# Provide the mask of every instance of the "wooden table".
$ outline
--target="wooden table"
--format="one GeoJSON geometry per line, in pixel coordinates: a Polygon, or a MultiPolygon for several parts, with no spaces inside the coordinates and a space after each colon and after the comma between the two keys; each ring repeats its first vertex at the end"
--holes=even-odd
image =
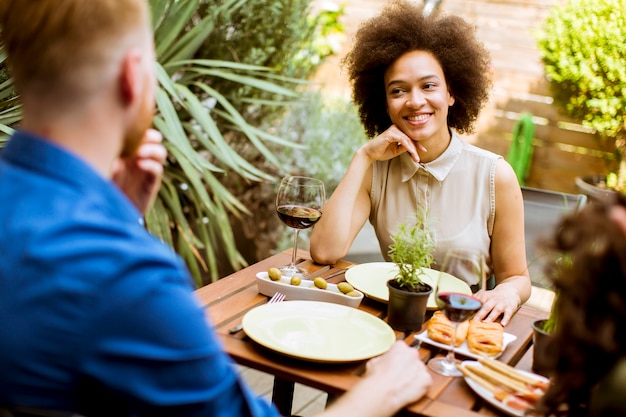
{"type": "MultiPolygon", "coordinates": [[[[196,294],[206,308],[208,317],[221,339],[226,352],[239,364],[274,375],[275,381],[272,400],[283,414],[290,415],[294,383],[298,383],[327,392],[331,396],[340,395],[353,386],[364,372],[364,361],[350,364],[332,365],[305,362],[272,352],[254,343],[242,332],[231,335],[228,330],[240,322],[245,314],[251,309],[267,302],[268,298],[258,293],[256,282],[256,272],[267,271],[270,267],[289,264],[292,251],[285,251],[243,269],[197,290],[196,294]]],[[[433,385],[425,397],[405,409],[402,415],[435,417],[496,416],[501,415],[472,392],[462,378],[450,378],[433,373],[433,385]]],[[[531,324],[535,319],[545,318],[545,313],[522,305],[505,330],[517,336],[516,340],[510,344],[499,359],[522,370],[530,370],[532,358],[532,335],[531,324]]],[[[350,266],[349,262],[341,261],[332,266],[317,265],[311,262],[307,252],[299,250],[298,257],[309,272],[318,274],[333,283],[343,282],[345,269],[350,266]]],[[[384,320],[386,316],[386,304],[365,298],[358,308],[384,320]]],[[[419,348],[421,358],[426,362],[432,357],[446,353],[424,344],[419,348]]],[[[415,345],[414,333],[396,332],[397,339],[403,339],[409,344],[415,345]]]]}

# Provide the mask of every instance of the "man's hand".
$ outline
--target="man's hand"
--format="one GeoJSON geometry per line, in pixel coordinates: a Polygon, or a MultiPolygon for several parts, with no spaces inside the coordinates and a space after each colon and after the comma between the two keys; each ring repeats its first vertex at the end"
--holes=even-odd
{"type": "Polygon", "coordinates": [[[113,168],[113,174],[112,179],[134,204],[142,214],[145,214],[153,202],[160,187],[163,170],[163,164],[167,156],[167,152],[165,148],[162,144],[162,135],[157,131],[153,129],[147,130],[143,140],[136,153],[133,157],[117,160],[113,168]]]}

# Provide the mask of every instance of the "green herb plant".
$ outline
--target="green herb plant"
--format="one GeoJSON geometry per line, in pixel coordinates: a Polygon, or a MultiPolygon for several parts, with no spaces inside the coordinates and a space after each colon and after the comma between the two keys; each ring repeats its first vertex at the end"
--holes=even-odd
{"type": "Polygon", "coordinates": [[[430,267],[434,259],[433,254],[435,247],[434,231],[429,227],[427,214],[425,210],[418,210],[415,217],[415,221],[410,223],[401,223],[391,245],[388,253],[390,258],[399,268],[398,273],[395,278],[395,282],[397,287],[410,291],[421,292],[427,284],[423,282],[421,278],[424,273],[423,268],[430,267]]]}

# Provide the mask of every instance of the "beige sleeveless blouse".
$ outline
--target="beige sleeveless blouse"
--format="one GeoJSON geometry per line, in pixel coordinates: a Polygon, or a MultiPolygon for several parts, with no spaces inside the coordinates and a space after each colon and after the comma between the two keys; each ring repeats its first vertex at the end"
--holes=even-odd
{"type": "Polygon", "coordinates": [[[372,188],[370,197],[372,206],[370,221],[375,229],[383,257],[389,261],[388,249],[399,223],[409,221],[415,214],[418,207],[425,206],[428,212],[431,226],[435,232],[436,239],[435,262],[434,268],[440,268],[447,249],[454,248],[469,248],[481,251],[486,257],[491,274],[490,246],[495,214],[495,174],[496,162],[501,156],[465,143],[453,132],[450,145],[440,157],[429,163],[417,164],[412,161],[408,153],[404,153],[397,157],[387,161],[376,161],[373,166],[372,188]]]}

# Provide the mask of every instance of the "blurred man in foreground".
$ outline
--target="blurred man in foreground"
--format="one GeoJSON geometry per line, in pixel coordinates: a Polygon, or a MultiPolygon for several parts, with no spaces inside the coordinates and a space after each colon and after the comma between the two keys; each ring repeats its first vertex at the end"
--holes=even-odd
{"type": "MultiPolygon", "coordinates": [[[[10,69],[23,105],[23,122],[0,156],[0,405],[30,407],[111,416],[273,416],[279,413],[240,381],[194,298],[191,280],[183,263],[169,248],[150,235],[138,221],[158,192],[166,153],[159,133],[149,129],[154,112],[154,50],[146,0],[1,0],[0,23],[10,69]]],[[[423,395],[431,380],[416,352],[400,341],[386,354],[369,362],[367,376],[323,415],[389,416],[423,395]]]]}

